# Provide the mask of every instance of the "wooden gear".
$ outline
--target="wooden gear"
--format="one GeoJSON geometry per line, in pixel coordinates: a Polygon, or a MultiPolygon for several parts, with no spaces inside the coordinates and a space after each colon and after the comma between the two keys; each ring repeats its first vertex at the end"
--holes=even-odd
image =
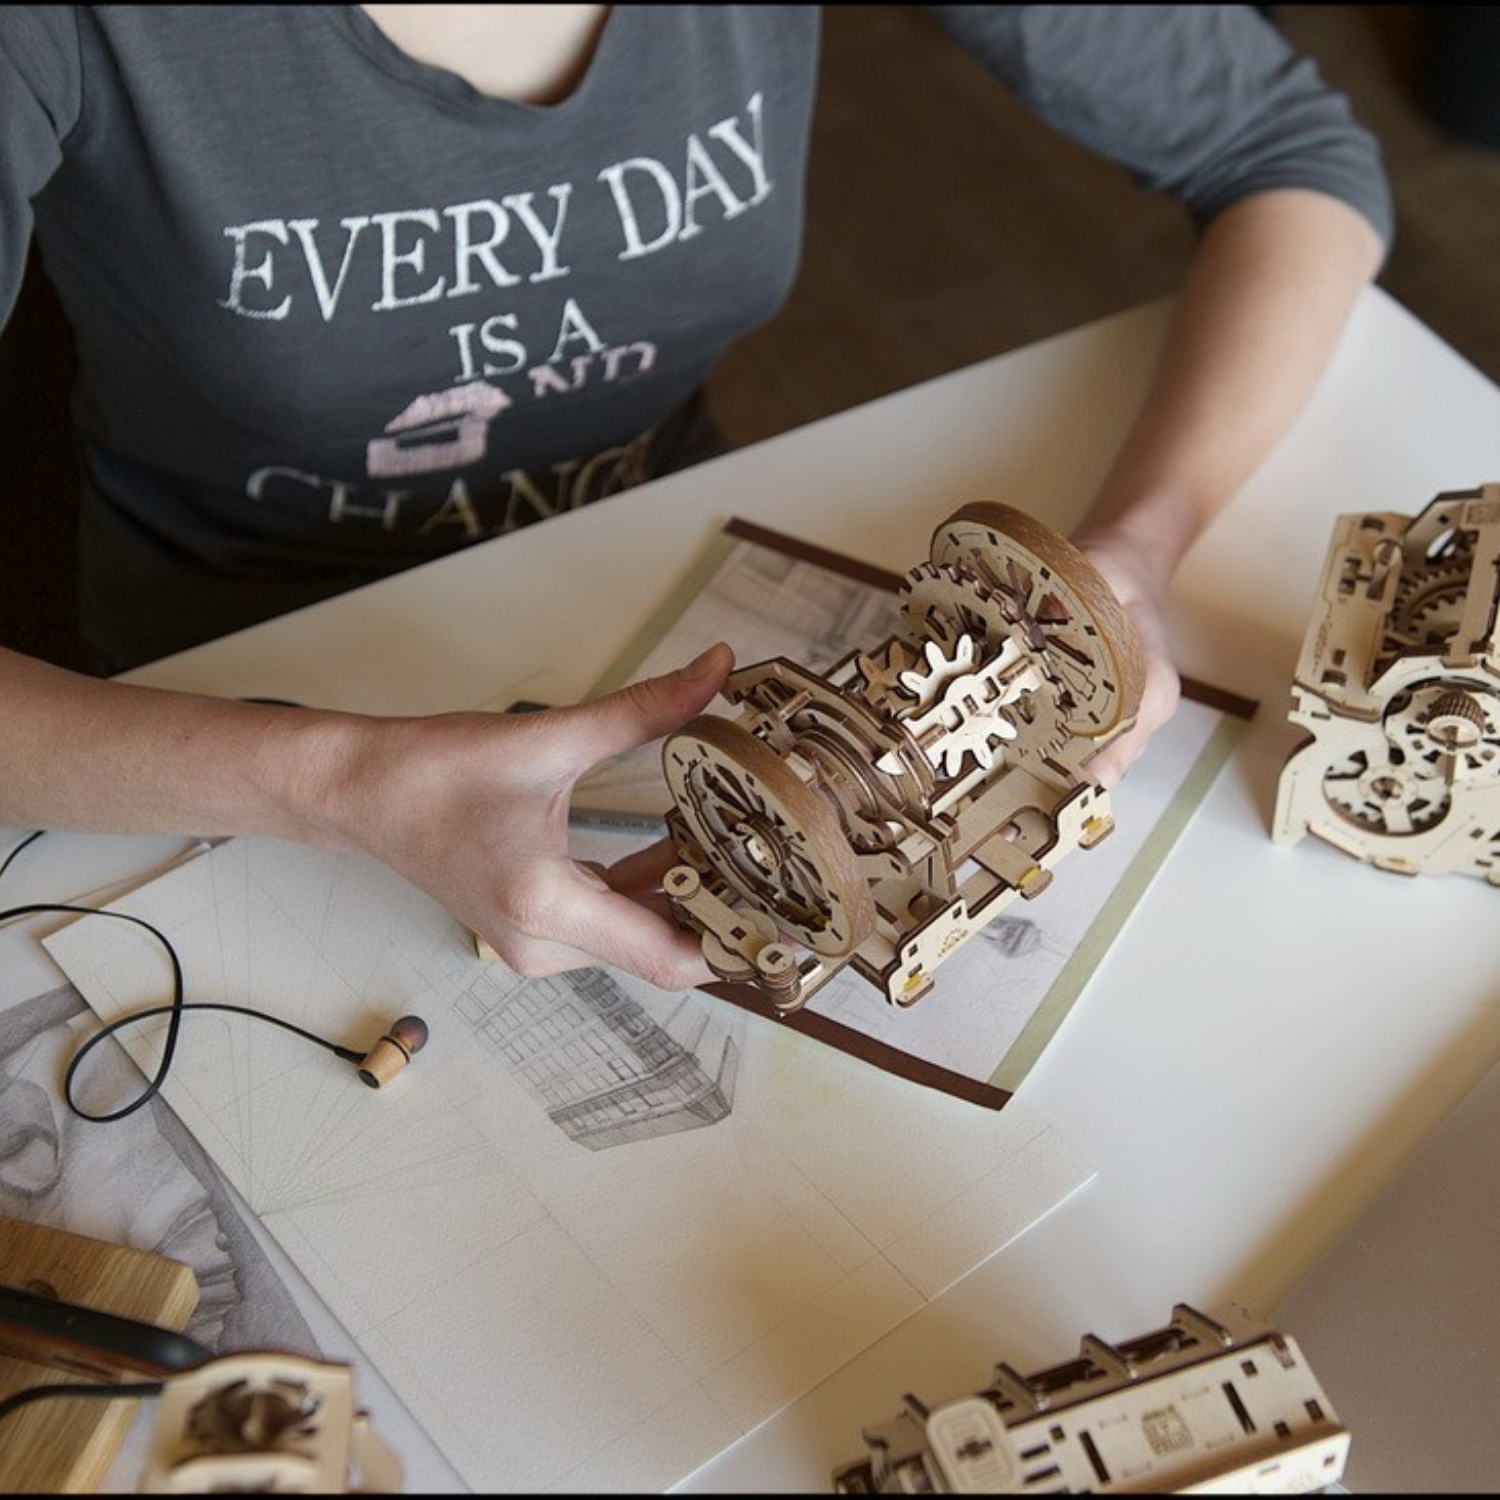
{"type": "Polygon", "coordinates": [[[1309,731],[1280,773],[1273,840],[1290,845],[1309,832],[1356,858],[1400,874],[1464,872],[1500,885],[1500,641],[1497,637],[1497,601],[1500,597],[1500,485],[1491,483],[1474,490],[1439,493],[1416,518],[1396,513],[1357,513],[1338,517],[1293,685],[1290,721],[1309,731]]]}
{"type": "Polygon", "coordinates": [[[796,1009],[847,963],[902,1007],[930,992],[938,965],[1017,898],[1038,896],[1069,849],[1096,845],[1113,827],[1107,791],[1084,770],[1089,757],[1133,724],[1145,674],[1135,629],[1103,578],[1079,550],[1036,520],[1007,506],[980,502],[958,510],[934,531],[928,560],[911,569],[902,586],[902,630],[868,650],[856,649],[822,676],[780,657],[737,670],[726,681],[724,696],[743,706],[736,719],[702,715],[665,740],[662,763],[673,802],[666,823],[681,859],[663,883],[681,921],[700,933],[707,962],[725,980],[753,984],[781,1014],[796,1009]]]}

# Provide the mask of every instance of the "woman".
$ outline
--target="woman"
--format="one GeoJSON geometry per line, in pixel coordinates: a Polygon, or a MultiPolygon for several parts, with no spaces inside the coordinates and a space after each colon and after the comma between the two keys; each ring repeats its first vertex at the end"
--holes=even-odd
{"type": "MultiPolygon", "coordinates": [[[[109,669],[132,665],[479,540],[600,499],[713,451],[698,392],[722,349],[772,314],[794,280],[817,53],[816,6],[11,7],[0,16],[0,302],[11,302],[31,233],[77,333],[81,369],[74,406],[84,466],[81,561],[84,632],[109,669]]],[[[1175,566],[1299,413],[1389,244],[1391,206],[1375,140],[1254,7],[933,7],[951,31],[1046,120],[1181,202],[1201,230],[1163,357],[1142,412],[1074,534],[1132,614],[1148,650],[1148,679],[1138,725],[1092,767],[1116,779],[1178,700],[1160,607],[1175,566]]],[[[370,852],[426,890],[525,975],[604,963],[673,989],[708,979],[696,940],[664,918],[656,883],[675,855],[665,847],[601,870],[567,855],[569,788],[597,761],[670,731],[707,706],[732,664],[722,645],[683,669],[595,703],[536,715],[390,719],[222,702],[90,679],[0,651],[0,822],[105,830],[269,835],[370,852]]]]}

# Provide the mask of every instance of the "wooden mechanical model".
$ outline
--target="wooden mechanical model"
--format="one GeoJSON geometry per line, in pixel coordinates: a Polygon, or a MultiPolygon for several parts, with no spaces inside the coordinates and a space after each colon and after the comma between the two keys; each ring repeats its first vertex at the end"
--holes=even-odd
{"type": "Polygon", "coordinates": [[[681,859],[664,881],[679,921],[700,933],[707,962],[726,981],[751,985],[781,1015],[796,1009],[847,964],[903,1007],[931,992],[939,965],[1016,899],[1039,896],[1070,849],[1092,847],[1113,829],[1108,793],[1087,771],[1089,758],[1134,722],[1145,672],[1136,630],[1101,575],[1078,549],[1038,521],[1007,506],[979,502],[958,510],[935,529],[928,559],[910,570],[902,584],[900,633],[847,655],[822,676],[781,657],[735,670],[723,690],[739,717],[702,715],[665,740],[662,763],[673,803],[666,824],[681,859]]]}
{"type": "Polygon", "coordinates": [[[151,1450],[137,1489],[141,1493],[399,1493],[404,1480],[402,1462],[375,1432],[365,1412],[355,1408],[351,1367],[276,1351],[253,1351],[214,1358],[191,1370],[175,1373],[164,1381],[152,1433],[151,1450]]]}
{"type": "Polygon", "coordinates": [[[1500,483],[1439,494],[1415,517],[1390,512],[1339,516],[1296,672],[1289,719],[1310,732],[1285,762],[1279,783],[1272,839],[1289,845],[1309,832],[1356,858],[1400,874],[1466,872],[1500,885],[1500,641],[1497,636],[1497,602],[1500,598],[1500,483]]]}
{"type": "Polygon", "coordinates": [[[1342,1477],[1351,1440],[1294,1341],[1230,1308],[1213,1317],[1179,1303],[1168,1326],[1119,1344],[1086,1334],[1076,1359],[1027,1376],[1000,1362],[985,1390],[930,1408],[909,1393],[900,1414],[863,1430],[866,1455],[833,1471],[834,1492],[841,1494],[910,1493],[1183,1493],[1274,1494],[1324,1492],[1342,1477]]]}

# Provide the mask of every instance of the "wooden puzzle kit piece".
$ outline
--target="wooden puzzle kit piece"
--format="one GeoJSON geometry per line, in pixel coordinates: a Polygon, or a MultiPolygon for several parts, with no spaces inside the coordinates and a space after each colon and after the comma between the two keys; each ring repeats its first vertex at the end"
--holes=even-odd
{"type": "Polygon", "coordinates": [[[1500,483],[1439,494],[1415,517],[1394,513],[1355,513],[1338,517],[1295,675],[1289,719],[1308,732],[1281,772],[1273,826],[1274,841],[1291,845],[1309,833],[1384,870],[1405,874],[1466,873],[1500,885],[1500,642],[1497,638],[1497,601],[1500,597],[1500,483]]]}
{"type": "Polygon", "coordinates": [[[701,715],[663,743],[663,768],[672,799],[666,825],[681,858],[663,882],[680,921],[700,933],[707,962],[722,979],[755,987],[779,1014],[796,1009],[847,964],[903,1007],[931,992],[939,965],[1016,899],[1037,897],[1071,849],[1094,847],[1114,827],[1107,790],[1087,772],[1088,759],[1134,723],[1145,674],[1135,627],[1101,575],[1078,549],[1034,518],[1003,505],[976,502],[953,513],[934,531],[928,557],[903,580],[900,632],[851,651],[822,676],[779,656],[733,672],[723,693],[741,708],[736,718],[701,715]]]}
{"type": "Polygon", "coordinates": [[[1323,1492],[1342,1477],[1351,1440],[1294,1341],[1231,1308],[1213,1317],[1179,1303],[1168,1326],[1117,1344],[1086,1334],[1076,1359],[1027,1376],[1000,1362],[987,1389],[931,1408],[909,1393],[900,1414],[864,1429],[865,1457],[839,1467],[832,1475],[835,1493],[1272,1493],[1323,1492]]]}

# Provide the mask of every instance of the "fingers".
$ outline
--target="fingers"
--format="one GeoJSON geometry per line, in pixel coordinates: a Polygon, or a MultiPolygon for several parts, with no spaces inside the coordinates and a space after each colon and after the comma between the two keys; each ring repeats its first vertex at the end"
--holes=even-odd
{"type": "Polygon", "coordinates": [[[673,842],[668,838],[617,862],[603,872],[611,890],[628,897],[666,921],[679,925],[673,904],[662,887],[668,871],[683,861],[673,842]]]}
{"type": "Polygon", "coordinates": [[[692,988],[715,977],[702,957],[701,940],[676,922],[670,901],[661,888],[662,877],[680,859],[671,841],[665,839],[608,867],[598,862],[563,860],[533,869],[524,897],[495,892],[502,918],[473,929],[506,964],[524,977],[538,978],[572,969],[605,966],[620,969],[667,990],[692,988]]]}
{"type": "Polygon", "coordinates": [[[676,671],[637,682],[595,701],[559,711],[567,720],[569,735],[564,749],[570,775],[577,777],[598,762],[667,734],[703,711],[719,692],[734,663],[733,653],[727,645],[719,642],[676,671]]]}
{"type": "Polygon", "coordinates": [[[479,934],[509,967],[525,977],[540,978],[573,969],[607,967],[624,971],[666,990],[688,989],[715,978],[703,957],[699,938],[672,922],[668,900],[662,895],[639,901],[594,884],[594,871],[580,871],[581,878],[564,897],[552,903],[546,931],[529,932],[512,925],[497,933],[479,934]]]}
{"type": "Polygon", "coordinates": [[[671,839],[663,839],[648,847],[625,857],[601,872],[609,887],[615,891],[638,899],[659,890],[667,872],[676,865],[682,863],[682,858],[671,839]]]}
{"type": "Polygon", "coordinates": [[[1173,662],[1162,615],[1161,590],[1164,584],[1156,578],[1151,561],[1115,535],[1100,534],[1080,543],[1126,610],[1137,634],[1145,663],[1145,679],[1134,725],[1087,761],[1089,773],[1105,787],[1113,787],[1145,750],[1152,736],[1175,712],[1180,696],[1180,680],[1173,662]]]}
{"type": "Polygon", "coordinates": [[[1088,774],[1105,789],[1112,789],[1144,750],[1150,736],[1139,723],[1088,760],[1088,774]]]}
{"type": "MultiPolygon", "coordinates": [[[[479,938],[520,974],[535,978],[576,968],[605,966],[620,969],[668,990],[708,983],[714,976],[702,956],[700,940],[673,921],[670,904],[660,889],[664,875],[680,858],[667,838],[610,866],[567,858],[563,820],[567,788],[596,763],[664,735],[703,711],[721,689],[734,661],[732,650],[721,642],[677,670],[639,682],[599,700],[526,717],[506,729],[534,736],[515,779],[533,779],[520,800],[548,806],[546,838],[509,839],[500,881],[489,880],[488,910],[469,923],[479,938]]],[[[472,887],[464,905],[472,909],[479,894],[472,887]]]]}
{"type": "Polygon", "coordinates": [[[1128,769],[1145,751],[1152,736],[1174,714],[1181,695],[1180,679],[1174,667],[1162,656],[1148,657],[1146,680],[1135,724],[1088,761],[1089,774],[1107,788],[1115,786],[1128,769]]]}

